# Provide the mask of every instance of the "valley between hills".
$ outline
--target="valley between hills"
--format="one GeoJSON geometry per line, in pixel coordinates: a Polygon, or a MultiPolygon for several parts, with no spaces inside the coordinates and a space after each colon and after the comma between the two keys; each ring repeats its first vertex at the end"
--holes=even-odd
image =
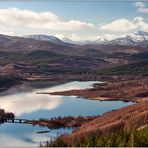
{"type": "MultiPolygon", "coordinates": [[[[68,119],[70,127],[78,127],[69,135],[62,135],[49,146],[65,146],[78,146],[79,142],[85,137],[95,136],[99,134],[105,136],[119,131],[129,131],[132,129],[139,129],[142,127],[147,125],[148,117],[148,40],[137,44],[118,44],[117,41],[106,43],[80,44],[63,42],[58,40],[58,43],[51,40],[42,40],[32,38],[0,35],[0,92],[2,93],[22,83],[41,81],[47,81],[52,84],[74,81],[100,81],[104,83],[94,83],[92,88],[75,90],[51,92],[40,92],[37,94],[45,94],[65,96],[76,96],[91,100],[112,101],[134,102],[134,104],[111,112],[105,113],[101,116],[97,116],[76,118],[71,117],[67,118],[54,119],[52,122],[53,126],[56,122],[57,127],[66,127],[68,119]]],[[[33,121],[29,120],[30,124],[46,126],[48,127],[50,121],[42,119],[41,121],[33,121]]],[[[81,146],[86,146],[85,143],[81,146]]]]}

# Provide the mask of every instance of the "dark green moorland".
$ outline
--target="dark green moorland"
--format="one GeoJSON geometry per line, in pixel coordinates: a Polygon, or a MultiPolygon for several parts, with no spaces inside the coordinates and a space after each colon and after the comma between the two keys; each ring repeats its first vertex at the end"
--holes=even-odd
{"type": "Polygon", "coordinates": [[[98,72],[99,75],[139,75],[148,76],[148,61],[143,61],[145,62],[139,62],[131,64],[127,64],[119,66],[113,68],[103,69],[98,72]]]}

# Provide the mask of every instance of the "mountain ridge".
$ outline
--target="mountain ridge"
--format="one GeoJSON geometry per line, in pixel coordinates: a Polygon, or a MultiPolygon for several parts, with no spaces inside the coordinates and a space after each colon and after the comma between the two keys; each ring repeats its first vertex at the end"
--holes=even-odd
{"type": "Polygon", "coordinates": [[[144,46],[148,45],[148,32],[140,31],[136,31],[136,32],[122,36],[112,40],[108,40],[103,37],[99,38],[95,40],[90,40],[78,41],[74,41],[66,37],[62,39],[60,39],[54,36],[49,35],[39,34],[34,35],[22,36],[25,38],[29,38],[42,41],[49,41],[56,44],[61,45],[63,45],[67,43],[72,44],[77,44],[81,45],[90,44],[105,44],[118,45],[135,46],[144,46]]]}

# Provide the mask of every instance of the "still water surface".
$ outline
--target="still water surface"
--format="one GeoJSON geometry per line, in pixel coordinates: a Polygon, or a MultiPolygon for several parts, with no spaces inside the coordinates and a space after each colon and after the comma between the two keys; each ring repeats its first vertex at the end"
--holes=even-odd
{"type": "MultiPolygon", "coordinates": [[[[73,81],[68,83],[62,84],[56,86],[39,89],[32,89],[31,91],[23,92],[23,85],[13,91],[8,95],[4,95],[0,96],[0,108],[2,108],[9,112],[13,112],[17,118],[31,119],[48,118],[62,116],[78,116],[80,115],[85,116],[100,115],[106,112],[126,106],[132,104],[131,102],[126,103],[121,101],[107,101],[87,100],[82,98],[78,98],[75,96],[56,96],[45,94],[35,94],[41,92],[51,92],[68,90],[77,89],[83,89],[92,87],[92,84],[97,82],[92,81],[84,82],[73,81]],[[21,92],[20,90],[21,87],[21,92]]],[[[36,126],[34,127],[30,125],[18,124],[7,123],[0,125],[0,144],[6,146],[29,146],[33,145],[38,146],[40,142],[44,142],[48,140],[52,137],[56,137],[58,135],[66,132],[69,133],[71,132],[71,129],[50,130],[46,128],[36,126]],[[42,134],[37,134],[36,132],[45,130],[50,131],[50,132],[42,134]]],[[[25,86],[24,89],[26,91],[25,86]]]]}

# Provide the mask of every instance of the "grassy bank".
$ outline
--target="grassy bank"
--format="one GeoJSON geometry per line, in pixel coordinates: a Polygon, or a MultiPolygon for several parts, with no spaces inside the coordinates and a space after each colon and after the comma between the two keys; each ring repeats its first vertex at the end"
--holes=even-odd
{"type": "MultiPolygon", "coordinates": [[[[75,143],[73,145],[69,144],[62,140],[62,138],[58,137],[58,138],[52,141],[48,142],[43,146],[47,147],[60,147],[64,146],[69,147],[69,146],[80,147],[147,147],[148,145],[148,127],[143,128],[145,129],[139,130],[133,129],[129,131],[119,131],[111,134],[103,135],[99,135],[85,136],[75,143]]],[[[42,146],[44,145],[40,145],[42,146]]]]}

